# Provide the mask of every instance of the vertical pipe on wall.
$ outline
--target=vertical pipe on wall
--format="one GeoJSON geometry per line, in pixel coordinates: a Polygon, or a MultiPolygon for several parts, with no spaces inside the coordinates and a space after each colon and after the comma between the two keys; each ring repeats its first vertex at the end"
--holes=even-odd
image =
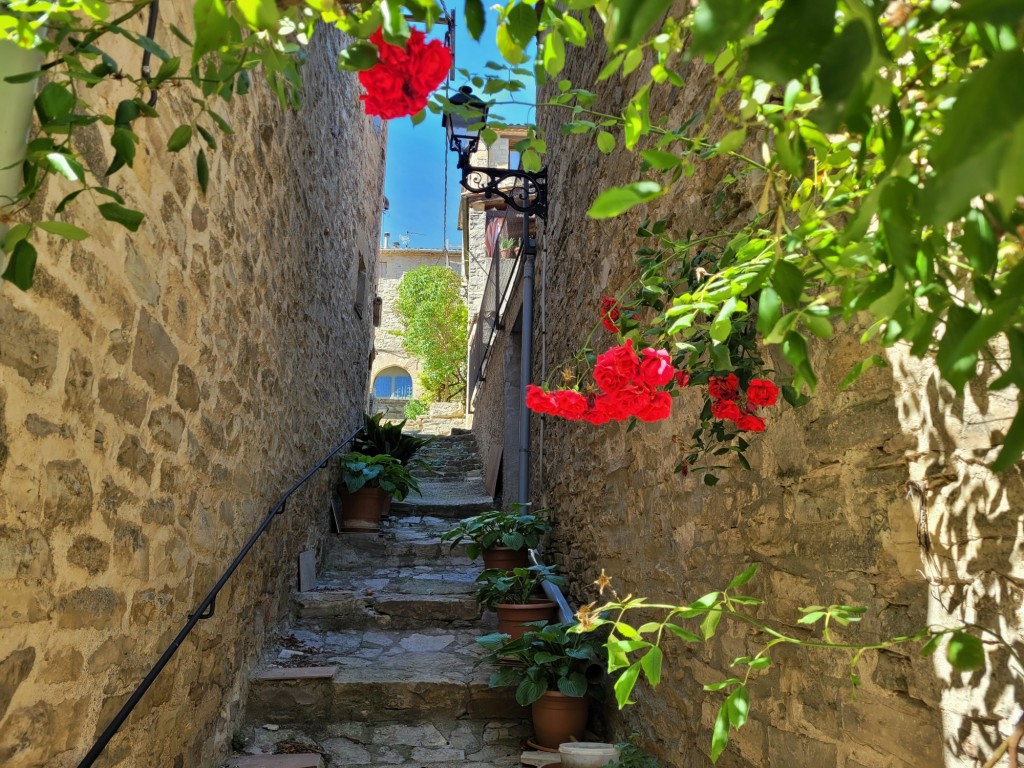
{"type": "MultiPolygon", "coordinates": [[[[5,83],[7,77],[40,69],[41,57],[38,51],[24,49],[8,41],[0,41],[0,103],[4,107],[0,123],[0,210],[5,209],[11,203],[22,187],[22,164],[26,150],[26,138],[31,122],[33,105],[38,78],[24,83],[5,83]]],[[[7,233],[7,227],[0,222],[0,240],[7,233]]],[[[0,266],[4,260],[0,257],[0,266]]]]}
{"type": "MultiPolygon", "coordinates": [[[[518,502],[522,504],[530,504],[530,424],[529,411],[526,407],[525,400],[526,388],[531,382],[534,287],[534,276],[536,248],[530,246],[529,228],[530,216],[524,213],[523,218],[523,247],[526,260],[524,265],[520,375],[519,462],[519,477],[518,502]]],[[[523,184],[523,203],[525,208],[529,203],[528,184],[523,184]]]]}

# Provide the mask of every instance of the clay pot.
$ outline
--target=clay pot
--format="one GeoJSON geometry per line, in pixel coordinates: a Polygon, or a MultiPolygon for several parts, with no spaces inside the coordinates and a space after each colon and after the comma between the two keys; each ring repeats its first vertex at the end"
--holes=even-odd
{"type": "Polygon", "coordinates": [[[342,492],[342,519],[341,532],[375,532],[379,530],[381,517],[390,502],[391,496],[380,488],[373,488],[365,487],[354,493],[342,492]]]}
{"type": "Polygon", "coordinates": [[[501,546],[493,546],[482,551],[483,564],[485,569],[498,569],[507,571],[517,568],[524,568],[529,566],[528,553],[526,549],[515,550],[501,546]]]}
{"type": "Polygon", "coordinates": [[[559,752],[562,768],[601,768],[611,762],[619,760],[620,752],[614,745],[606,743],[589,742],[560,743],[559,752]]]}
{"type": "MultiPolygon", "coordinates": [[[[532,717],[536,744],[556,750],[561,744],[581,740],[586,729],[589,710],[589,700],[586,696],[580,697],[569,697],[557,691],[549,691],[531,705],[532,717]]],[[[565,763],[565,755],[560,757],[565,763]]]]}
{"type": "Polygon", "coordinates": [[[539,600],[524,604],[499,604],[494,607],[498,617],[498,631],[510,635],[512,640],[518,639],[528,630],[534,628],[523,626],[527,623],[544,620],[550,623],[554,620],[557,606],[553,601],[543,600],[539,600]]]}

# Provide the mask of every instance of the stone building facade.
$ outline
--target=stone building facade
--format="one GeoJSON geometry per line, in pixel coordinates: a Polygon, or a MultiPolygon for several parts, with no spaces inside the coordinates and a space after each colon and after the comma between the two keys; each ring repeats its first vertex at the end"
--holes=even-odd
{"type": "Polygon", "coordinates": [[[381,303],[381,319],[374,332],[374,344],[375,354],[371,371],[370,408],[372,412],[383,410],[391,417],[403,419],[404,403],[409,399],[419,397],[421,393],[419,381],[420,361],[406,352],[399,335],[403,327],[397,311],[398,286],[406,272],[421,266],[446,266],[462,276],[462,265],[459,256],[439,249],[382,248],[379,254],[376,294],[381,303]]]}
{"type": "MultiPolygon", "coordinates": [[[[766,601],[758,616],[799,634],[800,606],[844,603],[868,607],[864,621],[839,636],[862,640],[889,637],[964,620],[997,629],[1020,655],[1024,572],[1020,511],[1024,490],[1019,467],[997,477],[987,469],[1017,404],[1017,393],[968,392],[957,400],[930,367],[898,348],[888,352],[889,368],[872,370],[847,392],[838,386],[852,364],[871,353],[850,330],[811,350],[821,381],[812,402],[798,410],[782,405],[769,417],[767,431],[752,439],[751,471],[732,466],[714,488],[672,472],[700,411],[701,397],[691,391],[675,401],[672,419],[634,429],[532,416],[532,500],[553,509],[556,525],[548,554],[568,572],[575,605],[599,599],[592,583],[604,568],[619,594],[645,595],[655,602],[686,603],[724,586],[753,561],[761,566],[748,591],[766,601]],[[919,545],[916,525],[922,515],[932,537],[929,550],[919,545]],[[925,488],[925,503],[907,492],[911,482],[925,488]]],[[[953,672],[941,652],[923,659],[914,645],[866,655],[858,668],[863,685],[853,692],[847,656],[776,648],[772,667],[750,677],[751,720],[732,739],[717,766],[808,768],[978,767],[1012,729],[1021,713],[1023,679],[1007,650],[989,645],[989,665],[982,673],[953,672]]],[[[641,177],[638,157],[620,152],[603,157],[589,136],[560,134],[558,115],[542,112],[540,119],[548,145],[550,213],[540,237],[533,381],[540,382],[576,351],[598,323],[599,296],[622,291],[632,278],[636,228],[643,217],[668,218],[672,231],[699,235],[750,215],[759,191],[754,177],[744,195],[727,195],[723,207],[712,206],[728,168],[707,162],[663,200],[614,220],[592,221],[585,214],[598,190],[641,177]]],[[[707,645],[665,642],[665,676],[656,691],[639,684],[631,707],[604,712],[615,736],[639,733],[646,748],[674,768],[706,768],[720,694],[702,688],[735,673],[731,660],[759,651],[765,639],[725,620],[707,645]]],[[[474,426],[484,453],[507,441],[518,339],[508,332],[490,358],[508,367],[504,374],[491,370],[478,395],[474,426]]],[[[710,69],[697,59],[682,68],[687,87],[675,95],[653,88],[651,114],[666,113],[674,125],[707,108],[715,88],[710,69]]],[[[606,62],[596,47],[569,54],[566,76],[588,88],[606,62]]],[[[632,88],[613,79],[595,86],[600,111],[618,114],[632,88]]],[[[615,341],[599,328],[592,342],[598,351],[615,341]]],[[[786,362],[774,356],[768,364],[785,377],[786,362]]]]}
{"type": "MultiPolygon", "coordinates": [[[[0,289],[0,699],[0,763],[7,768],[75,766],[284,490],[360,424],[372,345],[371,305],[383,192],[385,129],[362,113],[355,76],[336,70],[341,35],[323,28],[314,36],[304,70],[306,108],[296,113],[281,109],[262,84],[224,107],[234,131],[211,156],[210,188],[205,198],[193,179],[194,146],[175,156],[164,149],[172,130],[193,114],[185,89],[163,89],[159,119],[145,120],[135,170],[119,175],[116,188],[147,217],[137,235],[107,223],[81,197],[65,216],[92,234],[80,244],[53,240],[40,253],[34,288],[25,294],[5,282],[0,289]]],[[[129,768],[206,768],[222,763],[246,689],[245,678],[295,581],[297,554],[320,544],[327,529],[329,473],[320,473],[276,521],[217,599],[215,616],[200,623],[103,755],[102,765],[129,768]]],[[[164,6],[157,41],[174,54],[177,42],[168,25],[190,29],[191,3],[176,0],[164,6]]],[[[84,129],[80,145],[99,175],[111,158],[103,130],[84,129]]],[[[53,181],[46,194],[50,207],[64,193],[53,181]]]]}

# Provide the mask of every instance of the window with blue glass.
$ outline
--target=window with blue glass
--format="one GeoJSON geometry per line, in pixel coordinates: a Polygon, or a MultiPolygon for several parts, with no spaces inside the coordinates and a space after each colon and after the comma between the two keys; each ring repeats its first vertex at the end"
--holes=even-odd
{"type": "Polygon", "coordinates": [[[412,378],[408,372],[400,368],[392,367],[382,371],[375,377],[373,388],[375,398],[411,399],[413,394],[412,378]]]}

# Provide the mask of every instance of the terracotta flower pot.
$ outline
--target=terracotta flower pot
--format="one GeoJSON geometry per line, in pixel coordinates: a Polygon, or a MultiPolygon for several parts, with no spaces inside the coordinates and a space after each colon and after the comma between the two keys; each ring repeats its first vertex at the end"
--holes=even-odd
{"type": "Polygon", "coordinates": [[[531,711],[536,744],[556,750],[560,744],[582,740],[585,733],[589,711],[589,700],[586,696],[580,697],[570,697],[556,691],[549,691],[531,705],[531,711]]]}
{"type": "Polygon", "coordinates": [[[529,566],[527,549],[514,550],[507,547],[493,546],[482,551],[483,564],[485,569],[511,570],[518,567],[525,568],[529,566]]]}
{"type": "Polygon", "coordinates": [[[365,487],[354,493],[342,492],[342,532],[374,532],[379,530],[381,517],[390,501],[390,495],[379,488],[371,488],[365,487]]]}
{"type": "Polygon", "coordinates": [[[498,618],[498,631],[510,635],[512,640],[518,639],[529,629],[525,623],[544,620],[550,622],[554,621],[557,605],[553,601],[539,600],[524,604],[498,604],[495,608],[498,618]]]}

